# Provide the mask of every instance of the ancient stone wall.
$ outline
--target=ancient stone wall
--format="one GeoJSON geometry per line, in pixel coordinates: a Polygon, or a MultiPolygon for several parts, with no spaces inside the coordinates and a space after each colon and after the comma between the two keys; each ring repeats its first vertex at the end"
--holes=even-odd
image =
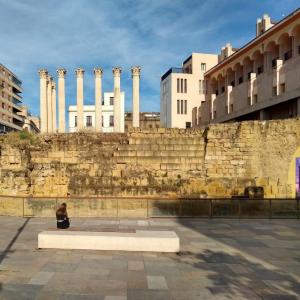
{"type": "Polygon", "coordinates": [[[161,195],[173,196],[206,194],[212,197],[226,197],[243,193],[245,187],[251,185],[264,186],[266,197],[293,197],[295,193],[295,154],[300,146],[300,120],[289,120],[262,122],[257,121],[211,125],[207,128],[190,130],[168,129],[135,130],[124,134],[106,134],[86,133],[42,135],[34,142],[12,143],[9,138],[3,138],[0,147],[0,195],[66,196],[69,194],[73,196],[91,196],[97,195],[114,196],[161,195]]]}

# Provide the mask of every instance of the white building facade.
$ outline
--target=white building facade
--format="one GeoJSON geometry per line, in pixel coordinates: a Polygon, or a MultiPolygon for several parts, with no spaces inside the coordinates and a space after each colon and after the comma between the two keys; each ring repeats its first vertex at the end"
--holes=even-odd
{"type": "Polygon", "coordinates": [[[161,114],[160,123],[161,127],[174,128],[188,128],[193,126],[193,109],[196,107],[200,107],[202,102],[205,101],[205,88],[204,75],[206,71],[216,65],[218,61],[218,55],[197,53],[191,53],[193,54],[184,61],[181,68],[171,68],[161,77],[160,98],[161,114]]]}
{"type": "MultiPolygon", "coordinates": [[[[114,132],[114,92],[108,92],[104,94],[102,105],[102,132],[114,132]]],[[[83,109],[84,123],[84,130],[95,130],[95,105],[84,105],[83,109]]],[[[69,122],[69,132],[77,132],[77,105],[70,105],[68,110],[69,122]]],[[[120,132],[124,132],[125,106],[124,108],[125,102],[125,93],[121,91],[120,100],[120,132]]]]}

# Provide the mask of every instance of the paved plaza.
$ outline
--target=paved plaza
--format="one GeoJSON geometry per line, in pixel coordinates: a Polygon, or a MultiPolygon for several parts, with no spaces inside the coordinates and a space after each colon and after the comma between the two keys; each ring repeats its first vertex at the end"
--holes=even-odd
{"type": "Polygon", "coordinates": [[[100,299],[109,300],[150,300],[229,299],[300,299],[300,220],[250,220],[154,219],[149,220],[72,218],[72,227],[95,231],[121,229],[175,230],[181,239],[181,254],[142,253],[138,252],[59,250],[37,250],[37,235],[40,231],[55,227],[55,219],[0,217],[0,299],[19,299],[65,300],[69,299],[82,300],[100,299]]]}

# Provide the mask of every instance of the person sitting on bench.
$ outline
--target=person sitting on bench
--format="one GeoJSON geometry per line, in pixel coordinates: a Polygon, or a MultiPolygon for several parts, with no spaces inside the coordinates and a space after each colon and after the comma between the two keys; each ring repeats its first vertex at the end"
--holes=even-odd
{"type": "Polygon", "coordinates": [[[64,229],[69,228],[70,224],[70,223],[67,212],[67,207],[66,203],[62,203],[59,208],[58,208],[56,212],[57,226],[58,229],[64,229]]]}

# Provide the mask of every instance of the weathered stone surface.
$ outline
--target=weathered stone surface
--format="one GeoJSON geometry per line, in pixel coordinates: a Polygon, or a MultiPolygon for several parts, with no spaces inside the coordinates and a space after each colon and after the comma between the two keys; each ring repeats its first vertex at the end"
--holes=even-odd
{"type": "Polygon", "coordinates": [[[206,194],[210,196],[226,197],[242,193],[245,187],[251,185],[263,186],[267,197],[290,197],[294,195],[295,182],[289,178],[291,171],[291,163],[300,144],[300,119],[262,122],[257,121],[238,123],[210,125],[207,129],[182,130],[161,128],[144,131],[136,129],[124,134],[116,134],[86,133],[41,135],[38,143],[11,143],[9,138],[3,138],[0,145],[0,194],[5,195],[64,196],[106,196],[165,195],[193,195],[206,194]]]}

